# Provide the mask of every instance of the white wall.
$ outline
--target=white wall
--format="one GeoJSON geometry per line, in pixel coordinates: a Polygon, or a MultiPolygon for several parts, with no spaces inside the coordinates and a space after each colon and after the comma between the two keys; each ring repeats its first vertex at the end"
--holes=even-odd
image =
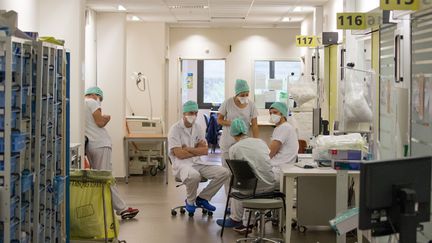
{"type": "Polygon", "coordinates": [[[70,92],[70,101],[71,129],[70,133],[71,137],[71,143],[84,143],[83,92],[84,86],[83,77],[84,47],[84,0],[76,0],[72,1],[66,0],[39,0],[38,8],[39,14],[39,36],[53,36],[57,38],[65,40],[65,47],[71,51],[70,92]]]}
{"type": "MultiPolygon", "coordinates": [[[[343,31],[341,30],[337,30],[336,14],[339,12],[343,12],[344,6],[344,0],[330,0],[324,5],[323,6],[323,32],[338,32],[339,42],[343,42],[343,31]]],[[[353,1],[351,0],[345,0],[348,1],[353,1]]]]}
{"type": "MultiPolygon", "coordinates": [[[[306,75],[310,75],[311,71],[311,58],[313,51],[310,49],[305,47],[301,47],[300,50],[301,56],[304,57],[303,70],[304,74],[306,75]]],[[[301,24],[301,35],[313,35],[314,17],[315,16],[311,13],[312,14],[307,15],[301,24]]]]}
{"type": "Polygon", "coordinates": [[[86,9],[85,20],[85,87],[86,89],[93,86],[97,86],[97,78],[96,69],[97,61],[96,54],[97,56],[96,47],[97,43],[96,34],[96,12],[90,9],[86,9]]]}
{"type": "Polygon", "coordinates": [[[18,13],[18,28],[24,31],[38,31],[39,27],[38,12],[38,8],[39,0],[0,0],[0,10],[13,10],[18,13]]]}
{"type": "Polygon", "coordinates": [[[135,83],[131,78],[134,72],[142,72],[148,79],[150,87],[153,110],[153,117],[159,117],[164,116],[165,78],[165,55],[166,47],[165,38],[166,32],[164,23],[127,22],[126,27],[126,72],[125,76],[126,88],[126,94],[129,104],[126,104],[126,114],[131,116],[131,107],[135,115],[150,116],[150,105],[148,85],[146,83],[146,91],[144,92],[138,90],[135,83]]]}
{"type": "Polygon", "coordinates": [[[263,59],[273,59],[296,58],[300,57],[300,49],[295,46],[295,35],[300,34],[300,28],[286,29],[250,29],[228,28],[213,28],[209,29],[195,28],[171,28],[169,33],[170,39],[169,53],[170,53],[169,83],[168,98],[169,106],[168,115],[169,113],[168,125],[172,124],[179,119],[180,98],[181,99],[179,75],[179,58],[225,58],[227,75],[226,80],[226,91],[227,97],[234,95],[234,83],[237,78],[241,78],[248,81],[252,90],[253,86],[253,66],[254,60],[263,59]],[[231,44],[232,52],[228,51],[231,44]]]}
{"type": "Polygon", "coordinates": [[[104,100],[102,103],[102,113],[111,115],[111,120],[106,127],[112,139],[112,155],[113,175],[117,177],[121,177],[125,175],[123,149],[123,140],[125,133],[125,124],[124,120],[125,114],[125,68],[126,58],[125,60],[126,31],[125,14],[121,13],[98,13],[96,18],[97,40],[97,69],[98,85],[104,92],[104,100]]]}

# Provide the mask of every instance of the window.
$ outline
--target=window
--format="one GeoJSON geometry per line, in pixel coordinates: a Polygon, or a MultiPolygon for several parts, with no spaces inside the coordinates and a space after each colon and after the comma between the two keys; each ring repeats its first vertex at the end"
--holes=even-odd
{"type": "Polygon", "coordinates": [[[301,62],[296,60],[297,61],[255,61],[255,103],[256,107],[261,109],[265,108],[270,104],[276,101],[287,102],[288,96],[289,95],[287,89],[288,83],[296,82],[300,78],[301,74],[301,62]]]}
{"type": "Polygon", "coordinates": [[[198,60],[197,64],[198,94],[197,98],[198,104],[200,109],[209,109],[213,106],[223,103],[225,96],[225,60],[198,60]]]}
{"type": "Polygon", "coordinates": [[[188,100],[193,100],[197,102],[200,109],[209,109],[222,103],[225,98],[225,60],[220,59],[208,60],[186,59],[181,59],[182,87],[182,104],[188,100]]]}

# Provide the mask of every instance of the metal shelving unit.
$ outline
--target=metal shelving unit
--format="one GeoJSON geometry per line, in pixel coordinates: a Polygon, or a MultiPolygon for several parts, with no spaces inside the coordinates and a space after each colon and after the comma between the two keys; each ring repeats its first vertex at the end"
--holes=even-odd
{"type": "Polygon", "coordinates": [[[0,196],[0,243],[13,242],[66,242],[66,228],[65,185],[68,172],[66,165],[66,87],[66,52],[64,47],[48,43],[10,37],[0,37],[0,140],[0,196]]]}
{"type": "Polygon", "coordinates": [[[64,225],[66,221],[62,212],[66,209],[63,204],[64,192],[65,188],[64,184],[65,178],[67,172],[65,168],[66,160],[66,144],[63,138],[65,131],[65,93],[64,87],[66,74],[65,51],[62,47],[48,43],[42,42],[37,42],[37,65],[39,73],[37,77],[36,96],[37,97],[35,106],[36,112],[35,138],[36,154],[41,155],[36,157],[34,170],[36,175],[34,190],[39,193],[34,197],[33,204],[34,209],[33,214],[33,230],[37,235],[33,242],[60,242],[65,241],[65,229],[64,225]]]}
{"type": "Polygon", "coordinates": [[[31,140],[32,132],[31,126],[32,122],[31,113],[31,98],[30,94],[32,86],[32,53],[33,49],[31,41],[14,37],[0,37],[0,91],[1,95],[0,100],[0,118],[1,122],[0,129],[0,148],[0,159],[1,163],[0,176],[0,201],[1,205],[0,216],[0,242],[10,242],[14,240],[25,242],[29,240],[31,234],[30,201],[32,197],[31,184],[33,176],[31,169],[32,144],[31,140]]]}

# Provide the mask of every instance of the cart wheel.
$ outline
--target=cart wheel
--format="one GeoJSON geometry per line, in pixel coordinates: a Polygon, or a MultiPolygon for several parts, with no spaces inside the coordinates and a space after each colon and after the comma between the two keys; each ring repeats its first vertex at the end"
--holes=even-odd
{"type": "Polygon", "coordinates": [[[165,163],[161,164],[159,164],[157,168],[161,171],[163,171],[166,167],[165,163]]]}
{"type": "Polygon", "coordinates": [[[171,210],[171,214],[172,216],[176,216],[177,214],[178,213],[174,210],[171,210]]]}
{"type": "Polygon", "coordinates": [[[193,217],[194,215],[194,213],[190,212],[188,214],[189,217],[193,217]]]}
{"type": "Polygon", "coordinates": [[[203,215],[207,214],[208,211],[206,209],[202,209],[202,213],[203,215]]]}
{"type": "Polygon", "coordinates": [[[183,208],[181,208],[180,211],[181,214],[185,214],[186,210],[183,208]]]}
{"type": "Polygon", "coordinates": [[[151,167],[150,171],[150,175],[155,176],[157,175],[157,166],[153,166],[155,167],[151,167]]]}
{"type": "Polygon", "coordinates": [[[294,230],[297,226],[297,221],[293,219],[291,223],[292,230],[293,228],[294,230]]]}
{"type": "Polygon", "coordinates": [[[308,229],[304,226],[299,226],[299,232],[301,233],[305,233],[307,230],[308,229]]]}
{"type": "Polygon", "coordinates": [[[212,211],[208,211],[208,216],[213,216],[213,212],[212,211]]]}

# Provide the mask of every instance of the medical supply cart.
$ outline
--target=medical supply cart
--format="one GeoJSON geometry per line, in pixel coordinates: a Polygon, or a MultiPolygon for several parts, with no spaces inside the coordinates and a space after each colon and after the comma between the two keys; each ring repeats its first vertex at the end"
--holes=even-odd
{"type": "Polygon", "coordinates": [[[64,139],[66,118],[65,113],[65,82],[66,73],[65,50],[63,46],[12,36],[6,31],[6,35],[0,37],[0,170],[0,242],[66,242],[66,237],[65,222],[66,224],[64,201],[65,194],[66,162],[66,140],[64,139]]]}

